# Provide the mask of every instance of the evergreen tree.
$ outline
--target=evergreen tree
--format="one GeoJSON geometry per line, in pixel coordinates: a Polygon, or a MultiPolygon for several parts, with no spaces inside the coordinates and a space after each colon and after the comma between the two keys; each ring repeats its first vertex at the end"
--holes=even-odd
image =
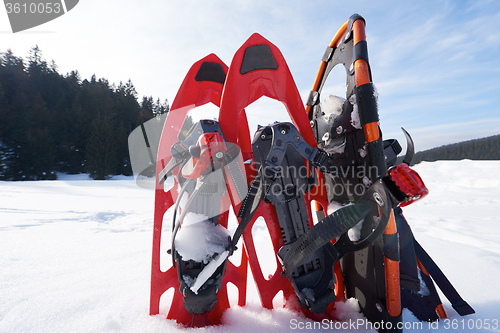
{"type": "Polygon", "coordinates": [[[4,93],[8,103],[12,102],[12,100],[18,91],[23,91],[24,93],[26,89],[25,85],[28,78],[26,73],[23,59],[15,56],[10,49],[0,55],[0,81],[2,84],[4,89],[4,93]]]}
{"type": "Polygon", "coordinates": [[[0,142],[5,135],[7,130],[7,129],[6,125],[4,121],[6,118],[8,114],[8,109],[7,111],[8,106],[7,99],[6,101],[4,89],[1,80],[0,83],[0,119],[3,121],[0,121],[0,142]]]}
{"type": "Polygon", "coordinates": [[[97,78],[95,74],[88,80],[82,79],[76,70],[64,75],[59,74],[57,65],[54,61],[48,62],[43,58],[42,51],[38,46],[34,46],[25,60],[16,56],[9,50],[0,54],[0,180],[13,180],[48,179],[55,177],[55,172],[60,171],[74,174],[90,171],[93,177],[103,179],[115,174],[123,174],[128,175],[132,173],[128,152],[128,135],[140,124],[147,120],[141,117],[141,106],[147,110],[148,118],[167,112],[169,108],[168,102],[161,103],[159,98],[155,103],[153,97],[144,97],[139,101],[137,92],[131,80],[118,85],[110,84],[106,78],[97,78]]]}
{"type": "Polygon", "coordinates": [[[169,109],[169,105],[168,100],[165,100],[164,104],[163,102],[162,104],[159,98],[158,98],[156,102],[152,105],[152,111],[154,115],[154,116],[158,116],[164,114],[164,113],[168,113],[169,109]]]}
{"type": "MultiPolygon", "coordinates": [[[[5,163],[7,158],[8,152],[6,151],[6,147],[3,143],[5,139],[7,129],[4,122],[0,120],[0,180],[5,180],[3,176],[6,171],[6,167],[5,163]]],[[[0,80],[0,119],[5,119],[7,114],[8,114],[7,109],[8,106],[5,97],[3,86],[0,80]]],[[[0,70],[2,69],[2,65],[0,62],[0,70]]]]}
{"type": "Polygon", "coordinates": [[[4,151],[4,174],[1,176],[6,180],[26,180],[26,175],[25,164],[26,159],[24,157],[26,152],[23,149],[26,143],[26,135],[29,126],[25,126],[24,124],[26,116],[29,112],[29,100],[21,90],[18,90],[7,110],[5,119],[6,127],[4,137],[2,140],[2,148],[4,151]]]}
{"type": "Polygon", "coordinates": [[[133,175],[132,169],[128,147],[128,136],[129,132],[125,128],[124,124],[120,123],[116,129],[115,133],[117,144],[116,148],[117,160],[118,163],[117,166],[116,174],[121,174],[127,176],[133,175]]]}
{"type": "Polygon", "coordinates": [[[22,152],[19,159],[23,167],[22,180],[55,180],[57,177],[54,171],[55,150],[52,138],[48,129],[34,129],[27,133],[22,152]]]}
{"type": "Polygon", "coordinates": [[[413,164],[417,164],[423,161],[452,160],[470,159],[475,160],[500,160],[500,135],[499,135],[479,139],[466,141],[444,146],[439,147],[416,153],[413,160],[413,164]]]}
{"type": "Polygon", "coordinates": [[[187,115],[185,120],[183,124],[179,135],[179,139],[182,140],[186,138],[189,132],[189,131],[194,124],[194,123],[191,116],[189,115],[187,115]]]}
{"type": "Polygon", "coordinates": [[[112,175],[116,174],[116,170],[119,162],[117,156],[116,149],[116,145],[112,123],[107,115],[98,114],[96,118],[92,122],[90,135],[86,147],[86,153],[87,171],[94,180],[104,180],[109,179],[112,175]]]}
{"type": "Polygon", "coordinates": [[[141,104],[141,110],[146,110],[153,114],[154,106],[154,102],[152,96],[147,97],[145,96],[144,95],[141,104]]]}

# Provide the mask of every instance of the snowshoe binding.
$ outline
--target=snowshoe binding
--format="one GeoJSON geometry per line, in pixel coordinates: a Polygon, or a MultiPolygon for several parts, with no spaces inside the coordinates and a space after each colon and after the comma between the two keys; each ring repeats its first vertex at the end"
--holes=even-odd
{"type": "Polygon", "coordinates": [[[199,314],[211,311],[217,300],[217,292],[222,286],[222,281],[228,256],[231,251],[231,237],[228,230],[218,223],[223,219],[222,215],[229,208],[228,191],[227,181],[232,181],[235,189],[241,192],[232,193],[237,196],[234,201],[239,203],[246,195],[246,179],[239,163],[240,152],[236,146],[226,141],[217,122],[212,120],[202,120],[193,126],[187,139],[181,142],[177,147],[190,147],[180,156],[190,156],[182,165],[179,177],[181,189],[174,207],[174,215],[172,223],[172,247],[171,252],[175,261],[172,266],[177,267],[179,281],[181,282],[180,290],[184,297],[184,306],[189,313],[199,314]],[[181,213],[177,214],[179,209],[181,213]]]}

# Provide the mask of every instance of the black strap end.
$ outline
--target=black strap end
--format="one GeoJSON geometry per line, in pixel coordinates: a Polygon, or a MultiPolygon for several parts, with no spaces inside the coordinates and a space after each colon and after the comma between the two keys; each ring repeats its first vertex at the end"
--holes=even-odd
{"type": "Polygon", "coordinates": [[[474,309],[464,300],[461,300],[461,301],[454,304],[452,304],[452,306],[459,315],[463,316],[470,315],[475,313],[474,309]]]}

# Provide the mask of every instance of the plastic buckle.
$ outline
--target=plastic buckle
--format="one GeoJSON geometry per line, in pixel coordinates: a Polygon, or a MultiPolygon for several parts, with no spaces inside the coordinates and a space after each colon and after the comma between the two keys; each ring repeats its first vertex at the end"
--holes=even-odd
{"type": "Polygon", "coordinates": [[[268,179],[272,180],[273,181],[279,176],[281,171],[279,167],[275,167],[268,165],[267,164],[264,168],[264,176],[268,179]]]}
{"type": "Polygon", "coordinates": [[[179,160],[183,160],[187,158],[189,155],[189,150],[183,146],[180,142],[177,142],[173,144],[171,148],[171,153],[173,157],[179,160]]]}
{"type": "Polygon", "coordinates": [[[313,158],[311,162],[313,166],[317,167],[315,168],[320,168],[325,166],[325,162],[328,158],[328,154],[324,151],[316,148],[316,153],[313,158]]]}

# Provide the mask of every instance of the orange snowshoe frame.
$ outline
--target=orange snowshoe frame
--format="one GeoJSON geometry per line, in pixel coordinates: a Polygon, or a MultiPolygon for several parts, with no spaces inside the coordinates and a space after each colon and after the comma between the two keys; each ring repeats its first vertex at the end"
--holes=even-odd
{"type": "MultiPolygon", "coordinates": [[[[337,48],[344,47],[350,40],[352,44],[352,64],[345,63],[346,71],[353,76],[353,92],[372,91],[372,80],[368,58],[365,29],[365,20],[360,16],[355,14],[346,21],[337,32],[328,47],[313,84],[309,100],[306,106],[306,112],[311,120],[313,116],[313,107],[319,104],[319,96],[329,72],[336,64],[332,64],[332,58],[337,48]]],[[[389,320],[395,323],[401,320],[402,311],[400,289],[399,254],[399,246],[394,213],[392,212],[383,238],[386,243],[384,247],[391,247],[391,251],[384,251],[383,259],[384,263],[382,273],[379,269],[376,276],[372,276],[372,283],[377,285],[379,290],[385,288],[385,300],[365,301],[361,306],[362,310],[369,319],[374,321],[389,320]],[[392,253],[389,258],[386,253],[392,253]]],[[[370,165],[377,166],[379,172],[378,177],[384,177],[387,171],[384,157],[381,134],[378,122],[378,112],[376,101],[371,101],[365,97],[362,104],[357,100],[365,140],[369,150],[371,150],[370,165]]],[[[351,274],[347,283],[348,297],[354,297],[361,299],[370,291],[362,291],[361,294],[356,294],[363,288],[353,276],[357,274],[351,274]]],[[[344,264],[348,261],[354,263],[357,259],[347,255],[343,260],[344,264]]],[[[351,271],[355,272],[357,268],[351,267],[351,271]]],[[[366,251],[359,251],[358,256],[366,251]]],[[[373,288],[370,285],[367,289],[373,288]]],[[[342,64],[342,60],[337,62],[342,64]]]]}

